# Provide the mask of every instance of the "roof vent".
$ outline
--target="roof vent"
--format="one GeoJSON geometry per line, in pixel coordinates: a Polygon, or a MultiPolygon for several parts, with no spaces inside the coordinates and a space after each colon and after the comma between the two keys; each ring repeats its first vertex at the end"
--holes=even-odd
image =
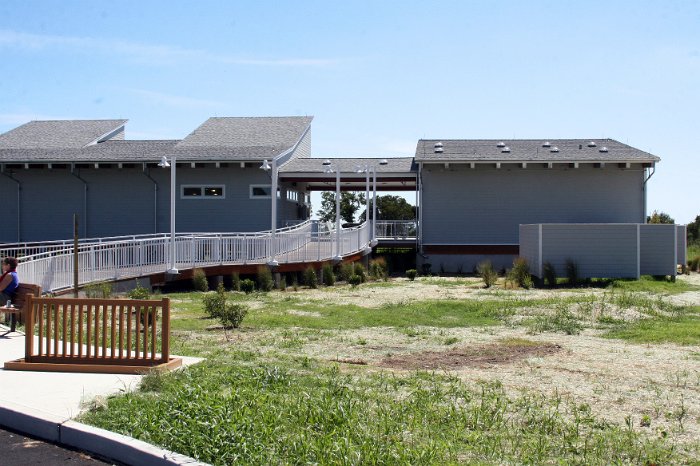
{"type": "Polygon", "coordinates": [[[608,152],[608,148],[604,146],[599,149],[599,152],[603,153],[607,153],[608,152]]]}
{"type": "Polygon", "coordinates": [[[437,153],[443,153],[444,151],[445,150],[441,147],[435,147],[434,152],[437,153]]]}
{"type": "Polygon", "coordinates": [[[441,142],[438,142],[434,143],[434,152],[438,153],[442,153],[443,151],[443,143],[441,142]]]}
{"type": "Polygon", "coordinates": [[[596,143],[593,141],[589,141],[591,142],[588,142],[587,146],[590,147],[596,147],[596,143]]]}
{"type": "Polygon", "coordinates": [[[559,148],[556,146],[555,146],[551,148],[550,151],[551,152],[559,152],[559,148]]]}
{"type": "Polygon", "coordinates": [[[542,147],[548,148],[552,146],[551,145],[549,141],[543,142],[542,147]]]}
{"type": "Polygon", "coordinates": [[[507,146],[506,146],[502,148],[501,152],[504,153],[510,153],[511,151],[509,147],[507,146]]]}
{"type": "Polygon", "coordinates": [[[501,141],[502,142],[498,142],[497,147],[502,148],[506,147],[506,144],[505,143],[501,141]]]}

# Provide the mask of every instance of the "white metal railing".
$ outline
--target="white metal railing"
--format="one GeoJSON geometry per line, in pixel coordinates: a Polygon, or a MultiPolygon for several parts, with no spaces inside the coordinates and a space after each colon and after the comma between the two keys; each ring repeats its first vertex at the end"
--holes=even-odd
{"type": "Polygon", "coordinates": [[[399,221],[395,221],[377,220],[375,226],[375,234],[378,239],[415,239],[417,234],[417,220],[399,221]]]}
{"type": "MultiPolygon", "coordinates": [[[[316,222],[306,222],[299,225],[278,230],[272,235],[270,231],[251,233],[193,233],[176,235],[175,242],[176,268],[181,269],[219,265],[252,264],[263,264],[273,258],[280,263],[299,263],[327,260],[336,255],[336,232],[316,222]]],[[[142,236],[86,240],[79,243],[78,252],[79,285],[102,281],[125,279],[164,272],[170,265],[170,235],[140,235],[142,236]]],[[[69,242],[51,242],[42,253],[20,256],[18,271],[24,282],[39,284],[49,292],[73,287],[73,244],[69,242]]],[[[340,230],[340,250],[343,257],[366,249],[369,242],[369,228],[365,223],[357,227],[340,230]]],[[[11,250],[4,244],[0,254],[11,250]]],[[[31,247],[41,251],[41,245],[36,243],[31,247]]]]}

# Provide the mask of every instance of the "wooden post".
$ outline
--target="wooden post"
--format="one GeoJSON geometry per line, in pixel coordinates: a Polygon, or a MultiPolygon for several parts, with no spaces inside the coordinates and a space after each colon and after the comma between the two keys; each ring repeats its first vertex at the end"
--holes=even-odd
{"type": "Polygon", "coordinates": [[[162,298],[162,327],[161,334],[161,352],[162,362],[165,363],[169,362],[169,347],[170,325],[170,302],[169,298],[162,298]]]}
{"type": "Polygon", "coordinates": [[[34,333],[34,311],[33,294],[28,294],[26,298],[25,309],[26,315],[24,316],[25,320],[25,361],[30,362],[33,353],[34,333]]]}
{"type": "Polygon", "coordinates": [[[78,215],[74,213],[73,218],[74,222],[74,244],[73,271],[73,293],[75,298],[79,297],[78,296],[79,290],[79,272],[78,267],[79,267],[78,244],[78,215]]]}

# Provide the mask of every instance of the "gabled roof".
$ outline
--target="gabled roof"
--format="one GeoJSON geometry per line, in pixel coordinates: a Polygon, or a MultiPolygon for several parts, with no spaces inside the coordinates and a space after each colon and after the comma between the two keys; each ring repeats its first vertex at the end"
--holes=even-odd
{"type": "Polygon", "coordinates": [[[201,155],[211,160],[224,159],[247,160],[259,160],[272,158],[293,147],[301,138],[314,117],[214,117],[209,119],[176,145],[176,153],[195,158],[201,155]]]}
{"type": "Polygon", "coordinates": [[[546,140],[542,139],[512,140],[449,140],[431,139],[418,141],[415,157],[416,162],[539,162],[658,162],[660,158],[612,139],[558,139],[546,140]],[[436,144],[441,144],[442,152],[436,152],[436,144]]]}
{"type": "Polygon", "coordinates": [[[50,121],[32,121],[0,135],[0,149],[77,149],[93,144],[116,132],[126,124],[127,120],[52,120],[50,121]]]}
{"type": "Polygon", "coordinates": [[[169,156],[178,140],[145,140],[141,141],[125,140],[110,140],[81,148],[57,149],[0,149],[0,162],[35,162],[44,163],[51,162],[68,163],[73,162],[80,163],[103,162],[151,162],[159,160],[164,155],[169,156]]]}
{"type": "MultiPolygon", "coordinates": [[[[330,158],[333,168],[339,167],[342,174],[356,174],[357,167],[367,164],[375,166],[377,173],[410,175],[416,171],[413,158],[407,157],[402,158],[386,158],[387,165],[379,165],[380,158],[330,158]]],[[[292,160],[281,167],[280,174],[297,173],[306,173],[310,174],[319,173],[324,173],[325,167],[322,162],[327,159],[319,158],[298,158],[292,160]]]]}

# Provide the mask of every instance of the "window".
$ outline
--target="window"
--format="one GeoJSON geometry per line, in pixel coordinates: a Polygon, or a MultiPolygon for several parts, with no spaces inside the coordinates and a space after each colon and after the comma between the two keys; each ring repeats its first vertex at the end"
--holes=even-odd
{"type": "Polygon", "coordinates": [[[197,198],[208,199],[221,199],[225,198],[225,188],[221,185],[183,185],[181,188],[181,198],[186,199],[193,199],[197,198]]]}
{"type": "MultiPolygon", "coordinates": [[[[271,196],[271,185],[250,185],[250,199],[269,199],[271,196]]],[[[280,198],[280,190],[278,187],[277,193],[277,197],[280,198]]]]}

